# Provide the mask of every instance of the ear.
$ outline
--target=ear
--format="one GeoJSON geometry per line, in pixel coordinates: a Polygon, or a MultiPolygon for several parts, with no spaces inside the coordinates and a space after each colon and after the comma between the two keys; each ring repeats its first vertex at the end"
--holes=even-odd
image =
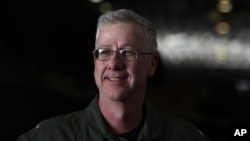
{"type": "Polygon", "coordinates": [[[151,77],[154,75],[154,74],[158,65],[159,60],[159,56],[156,52],[151,58],[150,63],[151,61],[150,67],[149,65],[148,76],[151,77]]]}

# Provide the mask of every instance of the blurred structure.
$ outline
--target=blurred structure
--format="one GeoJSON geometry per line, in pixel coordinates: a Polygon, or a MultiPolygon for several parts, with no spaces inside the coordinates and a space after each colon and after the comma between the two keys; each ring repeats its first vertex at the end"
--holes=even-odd
{"type": "Polygon", "coordinates": [[[250,0],[149,0],[145,1],[139,0],[87,0],[59,1],[53,0],[51,1],[4,1],[2,5],[4,11],[2,19],[3,25],[0,30],[1,43],[0,54],[3,61],[0,74],[1,80],[1,111],[4,115],[3,120],[6,126],[2,126],[6,132],[4,139],[9,140],[15,139],[18,134],[22,133],[35,126],[37,122],[43,119],[77,110],[84,108],[97,92],[95,86],[92,73],[93,69],[91,52],[94,47],[94,43],[97,17],[101,13],[120,8],[129,8],[143,15],[152,21],[158,30],[158,49],[161,59],[156,75],[150,82],[147,97],[158,109],[164,112],[179,115],[193,122],[213,140],[229,140],[230,136],[228,130],[231,125],[250,123],[250,113],[248,109],[250,105],[250,50],[249,46],[250,38],[250,0]]]}

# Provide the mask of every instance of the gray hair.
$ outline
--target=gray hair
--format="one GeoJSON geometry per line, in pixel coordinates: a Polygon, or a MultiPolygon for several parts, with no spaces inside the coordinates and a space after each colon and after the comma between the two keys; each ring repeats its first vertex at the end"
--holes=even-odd
{"type": "Polygon", "coordinates": [[[96,38],[98,37],[99,31],[102,27],[102,26],[106,24],[110,24],[118,22],[133,22],[138,24],[142,26],[144,30],[145,36],[146,46],[147,44],[146,50],[151,51],[156,51],[157,45],[156,35],[156,31],[155,29],[149,21],[145,18],[130,10],[126,9],[122,9],[118,10],[106,13],[100,16],[98,20],[97,27],[96,38]]]}

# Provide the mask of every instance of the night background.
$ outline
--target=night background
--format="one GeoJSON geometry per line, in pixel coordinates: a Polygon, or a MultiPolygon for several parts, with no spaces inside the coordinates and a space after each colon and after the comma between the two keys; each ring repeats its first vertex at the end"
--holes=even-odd
{"type": "Polygon", "coordinates": [[[94,82],[93,71],[93,59],[92,52],[94,46],[97,18],[103,12],[123,8],[129,8],[149,19],[156,27],[158,34],[158,51],[161,58],[156,74],[149,82],[146,97],[160,111],[180,116],[190,121],[200,128],[212,141],[229,140],[232,136],[230,129],[236,125],[249,125],[250,121],[250,10],[250,1],[246,0],[119,0],[107,0],[97,1],[81,0],[61,1],[57,0],[45,1],[0,1],[1,15],[0,42],[0,70],[1,132],[3,141],[14,141],[21,134],[36,126],[39,121],[55,116],[84,109],[98,92],[94,82]]]}

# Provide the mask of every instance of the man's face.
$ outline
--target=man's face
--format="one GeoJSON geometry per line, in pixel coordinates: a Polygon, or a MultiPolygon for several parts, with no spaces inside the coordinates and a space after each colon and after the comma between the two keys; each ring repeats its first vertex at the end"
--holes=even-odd
{"type": "MultiPolygon", "coordinates": [[[[105,61],[101,61],[94,59],[95,68],[94,71],[94,75],[97,86],[99,90],[100,97],[105,98],[112,100],[120,101],[125,100],[136,95],[140,95],[143,96],[145,92],[145,89],[148,77],[153,75],[157,65],[157,55],[138,55],[137,59],[128,61],[129,60],[124,60],[119,57],[117,52],[115,52],[110,59],[105,61]]],[[[96,40],[96,48],[107,48],[111,49],[115,51],[122,48],[127,48],[127,47],[135,49],[139,51],[145,52],[144,32],[142,27],[139,24],[123,23],[106,24],[101,28],[98,36],[96,40]]]]}

